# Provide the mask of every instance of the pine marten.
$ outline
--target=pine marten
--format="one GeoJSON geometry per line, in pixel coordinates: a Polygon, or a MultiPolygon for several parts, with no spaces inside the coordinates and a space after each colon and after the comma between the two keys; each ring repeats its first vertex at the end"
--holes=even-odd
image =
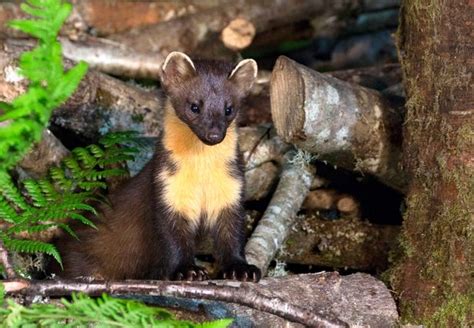
{"type": "Polygon", "coordinates": [[[209,232],[214,240],[214,256],[223,278],[253,281],[258,281],[262,275],[257,267],[247,264],[244,254],[244,222],[242,201],[244,181],[242,166],[239,155],[237,130],[235,120],[242,100],[252,86],[257,74],[257,63],[251,59],[242,60],[235,67],[229,63],[217,61],[192,61],[185,53],[171,52],[161,67],[161,84],[166,96],[163,134],[157,143],[154,156],[141,172],[109,195],[109,205],[100,207],[96,230],[84,226],[75,228],[79,240],[64,235],[56,243],[63,258],[64,271],[58,270],[57,275],[69,278],[85,276],[107,279],[145,279],[200,280],[207,279],[207,272],[194,263],[196,237],[209,232]]]}

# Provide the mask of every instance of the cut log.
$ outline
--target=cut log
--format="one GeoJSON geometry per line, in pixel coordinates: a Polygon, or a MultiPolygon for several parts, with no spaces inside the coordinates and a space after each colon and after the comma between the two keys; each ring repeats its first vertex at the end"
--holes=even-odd
{"type": "Polygon", "coordinates": [[[375,175],[384,183],[399,190],[405,190],[406,180],[399,166],[401,147],[401,132],[402,116],[399,110],[390,106],[386,100],[378,92],[361,87],[321,74],[295,62],[287,57],[280,56],[275,65],[271,82],[271,110],[277,132],[285,141],[310,152],[318,154],[318,158],[326,160],[338,166],[375,175]]]}
{"type": "MultiPolygon", "coordinates": [[[[123,1],[71,0],[74,6],[71,15],[66,21],[60,35],[66,36],[72,39],[80,39],[89,33],[95,35],[104,36],[115,33],[126,31],[133,28],[156,24],[193,13],[216,6],[218,3],[214,1],[194,1],[191,3],[188,1],[133,1],[127,0],[123,1]]],[[[0,3],[0,38],[13,37],[26,37],[26,35],[18,31],[9,28],[3,23],[13,19],[22,19],[29,16],[20,10],[20,5],[17,3],[5,2],[7,3],[0,3]]]]}
{"type": "Polygon", "coordinates": [[[343,214],[347,216],[358,216],[360,212],[360,206],[358,203],[352,196],[348,195],[342,195],[336,203],[336,208],[343,214]]]}
{"type": "Polygon", "coordinates": [[[70,154],[69,150],[61,143],[61,141],[54,136],[49,129],[43,130],[41,141],[28,152],[18,165],[17,170],[20,170],[28,176],[36,179],[44,176],[48,171],[51,166],[60,164],[61,160],[70,154]]]}
{"type": "MultiPolygon", "coordinates": [[[[146,136],[157,136],[161,130],[162,116],[163,110],[158,90],[143,89],[133,84],[129,84],[104,74],[91,70],[86,75],[73,95],[66,103],[53,112],[52,123],[62,128],[66,129],[87,140],[95,140],[101,135],[110,131],[135,130],[146,136]]],[[[12,41],[3,43],[3,51],[0,51],[0,101],[10,101],[26,89],[26,81],[18,73],[17,61],[20,53],[30,47],[30,43],[12,41]]]]}
{"type": "Polygon", "coordinates": [[[279,249],[289,233],[290,228],[303,201],[310,188],[314,173],[313,169],[309,164],[309,157],[300,151],[294,155],[287,154],[287,161],[282,171],[279,183],[265,212],[251,236],[246,246],[245,251],[248,262],[255,265],[265,274],[271,261],[279,249]]]}
{"type": "Polygon", "coordinates": [[[334,189],[325,189],[321,188],[310,191],[307,196],[302,205],[302,209],[311,210],[309,211],[318,210],[323,210],[336,209],[346,216],[350,216],[357,217],[360,213],[359,203],[350,195],[341,193],[334,189]]]}
{"type": "Polygon", "coordinates": [[[221,35],[221,39],[224,45],[228,48],[232,50],[238,51],[247,47],[251,44],[256,33],[256,29],[254,25],[249,21],[243,18],[235,18],[222,30],[221,35]]]}
{"type": "Polygon", "coordinates": [[[74,11],[72,16],[76,15],[80,17],[84,23],[87,30],[92,30],[94,34],[101,36],[123,32],[131,29],[161,23],[179,17],[194,13],[217,5],[216,1],[137,1],[123,0],[119,1],[73,0],[74,7],[74,11]]]}
{"type": "Polygon", "coordinates": [[[338,194],[336,190],[332,189],[317,189],[309,192],[304,201],[302,205],[302,209],[311,210],[325,210],[329,209],[334,208],[337,201],[338,194]]]}
{"type": "Polygon", "coordinates": [[[158,54],[147,52],[138,52],[134,49],[110,40],[91,37],[85,37],[79,41],[73,42],[66,38],[60,38],[63,49],[64,56],[69,59],[77,62],[81,60],[85,61],[93,68],[109,74],[132,78],[150,79],[159,80],[160,68],[164,58],[158,54]]]}
{"type": "Polygon", "coordinates": [[[382,272],[387,269],[389,252],[396,243],[400,230],[400,226],[380,225],[375,225],[357,218],[347,218],[336,220],[324,220],[313,214],[299,216],[291,229],[288,237],[277,258],[287,263],[308,265],[341,269],[347,269],[382,272]]]}
{"type": "Polygon", "coordinates": [[[213,8],[191,15],[153,26],[134,30],[113,37],[113,39],[139,51],[151,51],[165,55],[172,51],[181,51],[193,54],[203,54],[203,50],[211,43],[215,41],[222,32],[234,19],[241,18],[251,23],[255,28],[257,33],[286,24],[312,18],[314,15],[329,11],[339,13],[351,5],[357,6],[359,1],[337,1],[333,1],[330,6],[324,1],[305,0],[299,1],[286,0],[276,2],[269,6],[267,1],[238,0],[219,7],[213,8]]]}

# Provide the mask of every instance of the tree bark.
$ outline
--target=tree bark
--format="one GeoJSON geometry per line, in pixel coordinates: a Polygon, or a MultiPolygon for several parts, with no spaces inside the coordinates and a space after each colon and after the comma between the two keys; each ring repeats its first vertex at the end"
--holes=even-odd
{"type": "Polygon", "coordinates": [[[399,190],[404,190],[406,181],[399,167],[401,148],[401,112],[390,105],[378,92],[361,87],[321,74],[295,62],[281,55],[275,65],[271,82],[271,110],[277,133],[287,142],[292,143],[305,150],[318,154],[318,158],[326,160],[338,166],[375,175],[383,182],[399,190]]]}
{"type": "Polygon", "coordinates": [[[474,282],[472,272],[474,265],[474,141],[473,137],[474,115],[474,69],[472,39],[474,5],[472,1],[460,0],[447,2],[439,1],[428,1],[423,4],[415,0],[408,0],[403,3],[398,38],[399,53],[404,74],[407,97],[407,115],[404,127],[404,166],[411,179],[408,193],[402,240],[404,254],[394,269],[391,277],[393,286],[400,299],[401,311],[406,320],[425,323],[432,326],[469,327],[474,323],[474,282]]]}

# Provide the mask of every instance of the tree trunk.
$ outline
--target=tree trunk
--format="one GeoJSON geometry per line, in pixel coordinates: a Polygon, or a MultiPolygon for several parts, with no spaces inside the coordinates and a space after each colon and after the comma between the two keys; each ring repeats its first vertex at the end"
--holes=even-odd
{"type": "Polygon", "coordinates": [[[404,167],[411,176],[401,243],[404,253],[392,272],[392,284],[400,299],[401,311],[406,320],[423,322],[434,327],[472,327],[474,316],[474,283],[473,278],[474,256],[474,187],[474,151],[473,130],[474,116],[473,27],[474,1],[427,1],[423,4],[415,0],[406,0],[402,7],[402,17],[398,33],[398,42],[407,93],[407,115],[404,134],[404,167]]]}

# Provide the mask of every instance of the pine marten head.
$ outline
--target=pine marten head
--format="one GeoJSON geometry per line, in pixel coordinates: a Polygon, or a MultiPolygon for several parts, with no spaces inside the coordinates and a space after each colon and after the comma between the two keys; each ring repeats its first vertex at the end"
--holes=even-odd
{"type": "Polygon", "coordinates": [[[243,60],[234,66],[228,62],[202,60],[192,61],[186,54],[179,52],[172,52],[167,57],[162,66],[161,79],[162,86],[170,101],[177,115],[194,133],[202,142],[208,145],[214,145],[219,143],[224,139],[228,127],[236,117],[242,101],[250,89],[257,76],[257,63],[252,59],[243,60]]]}

